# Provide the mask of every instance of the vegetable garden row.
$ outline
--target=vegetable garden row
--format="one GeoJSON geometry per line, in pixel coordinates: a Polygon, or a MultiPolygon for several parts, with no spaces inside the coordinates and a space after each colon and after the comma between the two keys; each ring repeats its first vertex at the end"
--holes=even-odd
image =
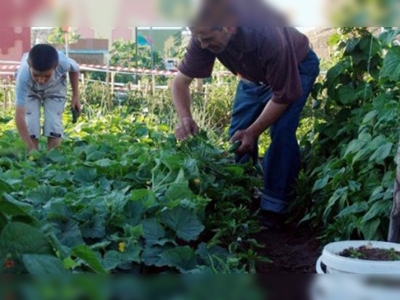
{"type": "MultiPolygon", "coordinates": [[[[102,90],[95,83],[82,87],[83,117],[73,125],[70,114],[65,115],[66,137],[61,147],[55,150],[26,153],[15,129],[12,111],[2,111],[0,117],[0,273],[115,273],[119,274],[178,273],[255,273],[257,262],[269,260],[258,254],[261,246],[252,236],[261,229],[257,221],[257,209],[254,204],[254,193],[261,185],[260,176],[252,166],[234,164],[233,155],[227,152],[228,147],[226,130],[235,82],[230,77],[224,85],[213,86],[206,97],[194,94],[194,114],[204,131],[198,136],[183,142],[177,142],[172,131],[175,119],[170,96],[165,92],[146,99],[138,93],[132,92],[123,103],[117,102],[113,109],[105,108],[102,90]]],[[[389,28],[379,36],[359,27],[343,27],[329,42],[336,49],[325,77],[318,82],[305,110],[298,136],[304,163],[296,189],[297,196],[291,207],[292,218],[320,229],[322,242],[359,238],[385,240],[387,233],[396,166],[395,161],[400,126],[400,48],[393,42],[400,31],[389,28]]],[[[264,135],[261,139],[262,152],[268,147],[268,140],[264,135]]]]}

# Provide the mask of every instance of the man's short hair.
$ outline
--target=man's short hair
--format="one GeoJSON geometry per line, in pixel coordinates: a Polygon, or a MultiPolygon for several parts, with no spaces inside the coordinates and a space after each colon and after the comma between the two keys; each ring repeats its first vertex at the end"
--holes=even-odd
{"type": "MultiPolygon", "coordinates": [[[[210,30],[213,31],[222,31],[224,27],[210,27],[210,30]]],[[[189,27],[189,28],[191,32],[195,32],[197,27],[198,26],[191,26],[193,27],[189,27]]]]}
{"type": "Polygon", "coordinates": [[[38,44],[31,48],[28,58],[28,61],[31,67],[35,70],[40,72],[44,72],[53,69],[58,65],[59,61],[58,53],[56,49],[52,46],[48,44],[38,44]]]}

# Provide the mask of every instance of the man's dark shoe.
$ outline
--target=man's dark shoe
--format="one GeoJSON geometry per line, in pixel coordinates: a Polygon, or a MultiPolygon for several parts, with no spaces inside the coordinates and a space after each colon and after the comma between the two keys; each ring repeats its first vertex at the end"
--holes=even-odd
{"type": "Polygon", "coordinates": [[[283,228],[287,217],[287,214],[280,214],[275,212],[264,210],[260,210],[259,217],[259,221],[261,226],[267,229],[272,230],[278,230],[283,228]]]}

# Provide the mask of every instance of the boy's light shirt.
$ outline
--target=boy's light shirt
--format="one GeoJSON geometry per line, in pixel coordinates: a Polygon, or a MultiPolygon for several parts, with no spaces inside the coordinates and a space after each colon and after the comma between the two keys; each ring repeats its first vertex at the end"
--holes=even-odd
{"type": "Polygon", "coordinates": [[[30,73],[29,65],[27,61],[28,57],[28,53],[25,53],[22,57],[20,66],[17,73],[16,82],[16,91],[15,104],[20,107],[24,107],[29,96],[32,91],[45,91],[50,89],[56,86],[64,81],[66,77],[64,76],[69,72],[78,72],[79,68],[78,64],[72,59],[68,58],[63,52],[58,51],[59,59],[59,64],[56,68],[51,78],[44,84],[39,84],[35,81],[33,79],[30,73]]]}

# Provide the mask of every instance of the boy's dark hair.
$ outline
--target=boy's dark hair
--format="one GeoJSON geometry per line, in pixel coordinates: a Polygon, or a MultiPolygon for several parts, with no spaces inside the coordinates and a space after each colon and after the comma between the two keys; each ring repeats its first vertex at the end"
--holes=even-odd
{"type": "Polygon", "coordinates": [[[53,46],[46,44],[38,44],[31,48],[29,54],[28,61],[31,67],[36,70],[40,72],[44,72],[53,69],[58,65],[59,59],[57,50],[53,46]]]}

